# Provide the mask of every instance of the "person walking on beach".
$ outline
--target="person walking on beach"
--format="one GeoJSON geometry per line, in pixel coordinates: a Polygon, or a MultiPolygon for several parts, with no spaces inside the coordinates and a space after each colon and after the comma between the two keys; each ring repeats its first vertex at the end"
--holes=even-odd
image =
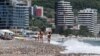
{"type": "Polygon", "coordinates": [[[47,36],[48,40],[48,43],[50,43],[51,39],[51,32],[48,32],[47,36]]]}

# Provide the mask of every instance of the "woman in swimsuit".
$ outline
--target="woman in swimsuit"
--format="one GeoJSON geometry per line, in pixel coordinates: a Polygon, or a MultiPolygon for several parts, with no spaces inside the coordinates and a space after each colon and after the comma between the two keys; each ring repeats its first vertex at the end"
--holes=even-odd
{"type": "Polygon", "coordinates": [[[50,43],[51,37],[51,32],[48,32],[47,36],[48,38],[48,43],[50,43]]]}

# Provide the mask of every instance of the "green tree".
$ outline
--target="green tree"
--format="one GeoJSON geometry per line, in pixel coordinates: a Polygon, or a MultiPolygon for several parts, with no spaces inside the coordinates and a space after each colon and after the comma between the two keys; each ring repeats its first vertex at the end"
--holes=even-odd
{"type": "Polygon", "coordinates": [[[73,30],[69,29],[67,29],[63,31],[63,33],[66,37],[67,36],[71,34],[73,34],[73,30]]]}
{"type": "Polygon", "coordinates": [[[98,37],[100,37],[100,32],[99,30],[98,37]]]}
{"type": "Polygon", "coordinates": [[[50,26],[49,25],[46,20],[46,19],[39,17],[35,17],[33,21],[32,19],[31,25],[37,27],[42,30],[44,31],[46,27],[50,26]]]}
{"type": "Polygon", "coordinates": [[[80,26],[80,30],[79,30],[78,34],[84,36],[92,36],[94,35],[90,32],[89,31],[87,27],[85,26],[80,26]]]}

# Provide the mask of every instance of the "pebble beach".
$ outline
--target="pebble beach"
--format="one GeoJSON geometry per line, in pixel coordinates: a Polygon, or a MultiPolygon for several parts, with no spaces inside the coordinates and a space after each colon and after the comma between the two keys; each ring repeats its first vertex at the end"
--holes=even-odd
{"type": "Polygon", "coordinates": [[[58,46],[49,44],[50,43],[43,43],[30,40],[21,40],[15,39],[13,40],[0,40],[0,56],[60,56],[59,52],[64,50],[63,47],[58,46]]]}

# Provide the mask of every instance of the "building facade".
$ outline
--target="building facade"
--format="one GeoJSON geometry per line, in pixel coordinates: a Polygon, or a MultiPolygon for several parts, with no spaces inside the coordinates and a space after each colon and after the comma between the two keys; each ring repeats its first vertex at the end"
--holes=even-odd
{"type": "Polygon", "coordinates": [[[98,28],[96,28],[97,26],[97,10],[95,9],[87,8],[83,10],[80,10],[78,13],[78,24],[82,26],[87,26],[90,32],[94,33],[94,35],[97,35],[97,32],[96,32],[98,28]]]}
{"type": "Polygon", "coordinates": [[[9,1],[7,0],[0,0],[0,27],[1,29],[10,28],[10,27],[12,24],[12,19],[11,21],[12,15],[12,7],[9,1]]]}
{"type": "Polygon", "coordinates": [[[95,27],[94,33],[95,31],[94,35],[96,36],[99,36],[100,38],[100,24],[97,24],[95,27]]]}
{"type": "Polygon", "coordinates": [[[69,4],[71,3],[63,0],[58,0],[60,1],[57,1],[55,5],[56,5],[55,10],[56,11],[55,16],[55,20],[56,28],[58,28],[67,29],[69,25],[70,26],[73,26],[74,24],[74,13],[72,11],[72,6],[69,4]]]}
{"type": "Polygon", "coordinates": [[[28,0],[0,0],[0,29],[8,29],[15,28],[22,29],[30,27],[29,26],[29,12],[30,10],[29,9],[31,5],[31,2],[28,0]]]}
{"type": "Polygon", "coordinates": [[[31,11],[33,11],[31,13],[33,16],[42,17],[44,16],[44,10],[42,6],[33,5],[35,6],[31,7],[31,11]]]}

